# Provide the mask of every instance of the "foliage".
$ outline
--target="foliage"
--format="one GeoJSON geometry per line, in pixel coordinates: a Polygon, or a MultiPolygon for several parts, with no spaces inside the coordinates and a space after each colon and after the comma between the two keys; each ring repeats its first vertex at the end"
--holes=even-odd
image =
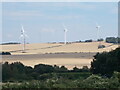
{"type": "Polygon", "coordinates": [[[104,41],[104,39],[102,38],[98,39],[96,40],[98,41],[104,41]]]}
{"type": "Polygon", "coordinates": [[[2,78],[3,82],[8,81],[17,81],[15,80],[19,81],[26,80],[31,80],[32,76],[31,78],[28,73],[25,72],[28,72],[29,68],[28,67],[23,65],[23,64],[19,62],[15,62],[11,64],[7,63],[9,62],[4,62],[6,63],[2,64],[2,78]]]}
{"type": "Polygon", "coordinates": [[[11,53],[9,52],[4,52],[0,53],[0,55],[11,55],[11,53]]]}
{"type": "Polygon", "coordinates": [[[3,85],[3,89],[8,88],[15,88],[28,89],[28,88],[32,89],[37,88],[42,88],[39,90],[47,88],[49,89],[56,88],[62,88],[60,89],[67,88],[65,89],[70,88],[93,88],[91,89],[96,88],[105,89],[105,88],[109,90],[110,88],[114,88],[118,89],[116,88],[120,89],[120,73],[118,72],[114,72],[113,76],[110,78],[106,78],[96,75],[90,75],[89,77],[85,78],[77,78],[73,80],[69,79],[66,79],[62,77],[60,77],[56,74],[54,72],[54,77],[48,78],[50,79],[42,80],[33,80],[29,82],[15,83],[7,83],[3,85]]]}
{"type": "Polygon", "coordinates": [[[58,67],[60,66],[54,65],[54,66],[42,64],[35,65],[34,68],[33,68],[29,66],[25,66],[21,63],[19,62],[15,62],[10,64],[7,62],[6,62],[2,64],[2,77],[3,75],[2,80],[4,82],[16,82],[16,81],[20,82],[24,81],[37,80],[43,80],[48,79],[54,76],[53,75],[52,73],[56,73],[62,76],[62,77],[73,78],[74,78],[74,73],[72,76],[72,74],[70,75],[69,73],[75,72],[73,73],[77,72],[76,74],[80,72],[89,72],[88,68],[87,67],[82,69],[80,69],[76,67],[78,71],[74,70],[76,69],[70,70],[69,70],[64,66],[58,67]],[[66,73],[68,74],[63,74],[66,73]]]}
{"type": "Polygon", "coordinates": [[[115,88],[120,89],[120,48],[118,48],[114,50],[109,52],[97,53],[94,57],[93,61],[91,63],[91,67],[89,71],[89,67],[85,66],[81,69],[74,67],[73,70],[69,70],[64,66],[58,67],[60,66],[54,65],[54,66],[42,64],[35,65],[34,68],[33,68],[29,66],[25,66],[21,63],[19,62],[15,62],[10,64],[7,62],[3,63],[2,66],[2,76],[3,82],[8,82],[4,84],[3,85],[3,89],[10,88],[15,88],[26,89],[31,88],[29,89],[36,88],[40,88],[40,90],[47,88],[49,89],[56,88],[96,88],[108,89],[115,88]]]}
{"type": "Polygon", "coordinates": [[[92,39],[88,40],[85,40],[85,42],[92,42],[92,39]]]}
{"type": "Polygon", "coordinates": [[[91,63],[91,70],[93,74],[100,74],[104,76],[108,76],[108,77],[112,76],[113,72],[116,71],[120,72],[120,48],[118,48],[110,52],[97,53],[94,57],[93,61],[91,63]]]}
{"type": "Polygon", "coordinates": [[[113,37],[107,37],[106,40],[107,43],[120,43],[120,38],[118,36],[117,38],[113,37]]]}

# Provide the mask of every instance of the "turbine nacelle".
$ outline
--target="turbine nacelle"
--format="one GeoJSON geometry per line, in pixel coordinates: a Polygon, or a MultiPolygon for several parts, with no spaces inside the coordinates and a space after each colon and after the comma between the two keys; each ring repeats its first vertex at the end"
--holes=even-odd
{"type": "Polygon", "coordinates": [[[96,27],[98,30],[101,26],[100,27],[96,21],[96,27]]]}
{"type": "Polygon", "coordinates": [[[96,26],[97,29],[101,28],[99,27],[101,26],[96,26]]]}
{"type": "Polygon", "coordinates": [[[69,31],[65,28],[64,27],[64,32],[68,32],[69,31]]]}

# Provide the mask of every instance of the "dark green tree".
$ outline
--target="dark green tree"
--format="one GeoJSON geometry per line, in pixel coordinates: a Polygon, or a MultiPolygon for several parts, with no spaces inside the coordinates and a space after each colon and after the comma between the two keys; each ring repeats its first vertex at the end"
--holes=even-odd
{"type": "Polygon", "coordinates": [[[116,71],[120,72],[120,48],[118,48],[114,50],[109,52],[97,53],[94,57],[93,61],[91,63],[91,69],[92,73],[97,74],[99,74],[107,76],[111,76],[112,75],[114,71],[116,71]]]}

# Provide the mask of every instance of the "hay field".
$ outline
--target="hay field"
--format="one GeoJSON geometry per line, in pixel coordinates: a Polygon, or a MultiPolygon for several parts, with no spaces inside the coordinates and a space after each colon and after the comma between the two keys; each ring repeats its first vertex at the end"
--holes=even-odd
{"type": "Polygon", "coordinates": [[[8,51],[12,53],[13,54],[9,56],[3,55],[2,59],[4,63],[6,61],[7,61],[11,63],[14,62],[19,61],[23,63],[24,65],[31,66],[33,67],[34,65],[42,63],[42,64],[46,64],[55,65],[55,64],[60,66],[63,65],[67,67],[68,69],[72,69],[75,66],[79,67],[86,66],[90,67],[90,62],[92,61],[93,57],[97,52],[110,51],[118,47],[118,45],[114,45],[109,43],[101,42],[101,44],[106,46],[106,48],[100,49],[97,48],[99,42],[89,42],[87,43],[73,43],[65,45],[63,44],[42,43],[36,44],[27,44],[26,47],[26,53],[22,53],[22,44],[10,45],[2,45],[2,51],[8,51]]]}
{"type": "Polygon", "coordinates": [[[81,68],[84,66],[86,66],[90,67],[90,64],[92,59],[80,59],[76,58],[78,59],[74,58],[70,59],[72,58],[65,58],[67,59],[61,58],[56,58],[58,59],[54,58],[49,58],[51,59],[47,58],[46,59],[36,60],[38,59],[26,60],[22,60],[24,59],[18,60],[19,59],[13,60],[4,60],[4,62],[7,61],[10,63],[16,62],[20,62],[27,66],[35,67],[33,66],[39,64],[46,64],[51,65],[55,66],[53,65],[62,66],[63,65],[69,69],[69,70],[76,66],[76,67],[81,68]]]}
{"type": "Polygon", "coordinates": [[[106,48],[100,49],[97,48],[97,47],[99,43],[100,42],[90,42],[86,43],[74,43],[65,45],[63,44],[55,44],[47,43],[31,44],[26,44],[26,52],[28,53],[21,53],[22,49],[22,44],[10,45],[2,45],[2,51],[8,51],[12,53],[12,55],[27,54],[38,54],[53,53],[58,53],[65,52],[63,53],[68,53],[72,52],[70,53],[79,52],[96,52],[111,51],[111,50],[116,48],[119,46],[117,45],[113,45],[109,43],[101,42],[101,44],[106,46],[106,48]]]}

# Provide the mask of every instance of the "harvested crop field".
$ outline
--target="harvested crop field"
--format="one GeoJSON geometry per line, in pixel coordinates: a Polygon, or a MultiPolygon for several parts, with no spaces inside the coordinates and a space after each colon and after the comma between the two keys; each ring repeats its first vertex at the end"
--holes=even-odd
{"type": "Polygon", "coordinates": [[[28,66],[32,66],[33,67],[34,65],[42,63],[42,64],[59,65],[59,66],[63,65],[70,69],[71,69],[75,66],[79,67],[86,66],[90,67],[90,62],[92,61],[93,57],[97,52],[110,51],[118,47],[118,45],[111,44],[109,43],[101,42],[101,44],[107,46],[104,48],[98,49],[97,47],[99,43],[100,42],[89,42],[87,43],[74,43],[68,44],[66,45],[57,43],[53,44],[51,43],[33,44],[27,44],[26,47],[26,53],[22,53],[22,44],[6,45],[1,45],[2,47],[2,51],[7,51],[12,53],[12,55],[3,55],[2,58],[3,62],[7,61],[11,63],[14,62],[18,61],[23,63],[24,64],[28,66]]]}

